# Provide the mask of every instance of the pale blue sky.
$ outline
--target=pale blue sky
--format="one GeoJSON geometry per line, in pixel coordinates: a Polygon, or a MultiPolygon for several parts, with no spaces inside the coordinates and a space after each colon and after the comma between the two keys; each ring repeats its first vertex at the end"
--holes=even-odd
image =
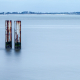
{"type": "Polygon", "coordinates": [[[0,12],[1,12],[5,11],[3,12],[11,11],[9,12],[15,11],[19,12],[24,11],[28,11],[43,12],[75,12],[73,11],[77,12],[75,11],[80,11],[80,0],[0,0],[0,12]]]}

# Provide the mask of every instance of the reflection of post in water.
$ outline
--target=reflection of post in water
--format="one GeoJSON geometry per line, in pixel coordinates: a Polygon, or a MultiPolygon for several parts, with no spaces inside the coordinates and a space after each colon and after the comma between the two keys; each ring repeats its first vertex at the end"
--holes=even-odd
{"type": "Polygon", "coordinates": [[[5,48],[8,49],[12,48],[12,21],[10,20],[11,21],[7,20],[5,22],[5,48]]]}
{"type": "Polygon", "coordinates": [[[21,21],[14,21],[14,45],[15,49],[21,49],[21,21]]]}

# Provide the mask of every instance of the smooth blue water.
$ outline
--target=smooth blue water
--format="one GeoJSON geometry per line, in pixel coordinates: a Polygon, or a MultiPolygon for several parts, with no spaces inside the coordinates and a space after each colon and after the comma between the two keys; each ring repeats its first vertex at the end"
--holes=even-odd
{"type": "Polygon", "coordinates": [[[0,15],[0,80],[79,80],[80,78],[80,40],[80,16],[78,15],[0,15]],[[21,20],[22,22],[22,49],[18,52],[17,53],[14,49],[14,20],[21,20]],[[5,50],[5,20],[7,20],[9,19],[13,21],[12,28],[13,26],[13,45],[12,50],[8,51],[5,50]]]}

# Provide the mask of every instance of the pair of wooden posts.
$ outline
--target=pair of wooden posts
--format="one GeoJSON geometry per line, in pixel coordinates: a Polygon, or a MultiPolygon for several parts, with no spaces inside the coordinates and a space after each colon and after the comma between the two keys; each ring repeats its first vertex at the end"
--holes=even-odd
{"type": "MultiPolygon", "coordinates": [[[[12,47],[12,21],[10,20],[6,20],[5,23],[5,48],[7,49],[11,49],[12,47]]],[[[14,21],[14,48],[17,49],[21,49],[21,21],[14,21]]]]}

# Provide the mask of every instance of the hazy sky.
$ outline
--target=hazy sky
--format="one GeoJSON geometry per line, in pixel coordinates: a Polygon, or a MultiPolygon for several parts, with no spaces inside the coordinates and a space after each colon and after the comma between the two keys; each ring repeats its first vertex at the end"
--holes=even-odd
{"type": "Polygon", "coordinates": [[[15,11],[19,12],[24,11],[28,11],[43,12],[69,12],[80,11],[80,0],[0,0],[0,12],[1,12],[5,11],[3,12],[11,11],[9,12],[15,11]]]}

